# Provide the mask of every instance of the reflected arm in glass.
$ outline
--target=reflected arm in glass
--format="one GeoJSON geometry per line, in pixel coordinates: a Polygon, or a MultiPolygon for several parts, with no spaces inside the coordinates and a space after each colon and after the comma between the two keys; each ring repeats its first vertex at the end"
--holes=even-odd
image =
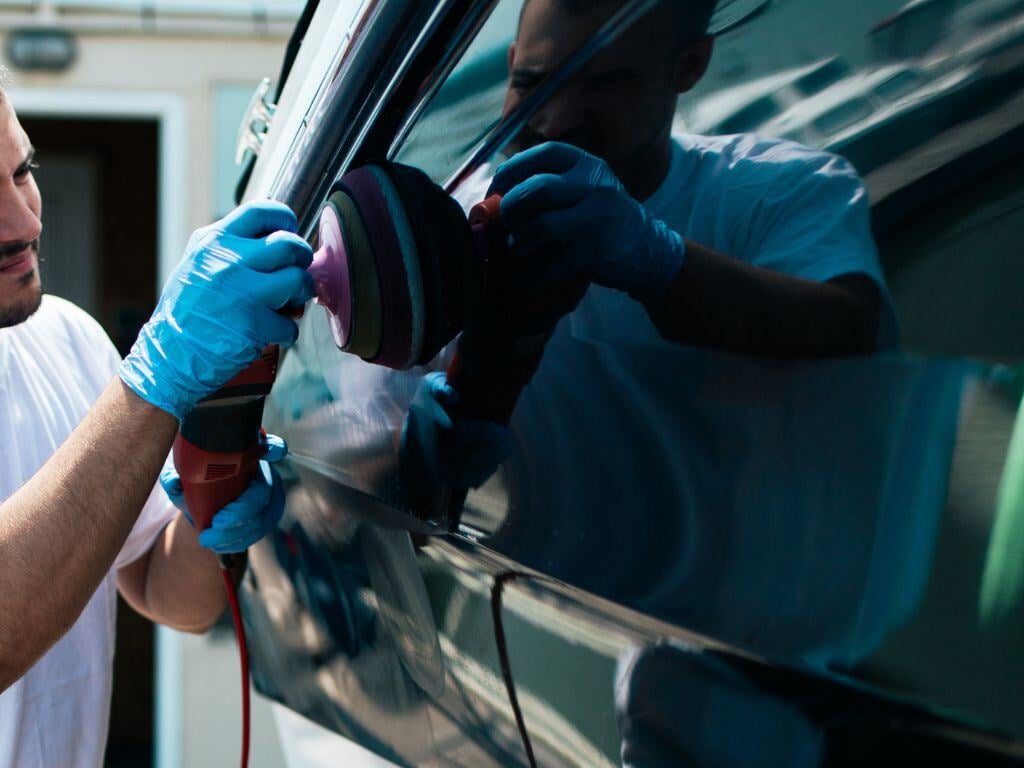
{"type": "Polygon", "coordinates": [[[851,274],[820,283],[748,264],[688,241],[686,261],[659,299],[646,305],[652,319],[664,338],[682,343],[749,354],[794,357],[819,357],[867,354],[877,350],[882,296],[879,286],[865,274],[851,274]]]}
{"type": "Polygon", "coordinates": [[[745,353],[779,356],[816,357],[869,353],[895,343],[895,325],[873,242],[864,185],[846,161],[796,145],[745,135],[730,137],[672,136],[672,126],[677,98],[693,89],[706,73],[714,50],[704,10],[663,1],[640,11],[631,26],[597,49],[592,42],[629,4],[602,2],[585,8],[559,0],[531,0],[524,5],[516,37],[508,52],[509,77],[500,134],[517,125],[504,150],[514,156],[499,168],[490,190],[506,195],[501,209],[525,283],[532,287],[578,274],[643,301],[662,336],[672,341],[745,353]],[[590,58],[575,62],[584,49],[590,58]]]}

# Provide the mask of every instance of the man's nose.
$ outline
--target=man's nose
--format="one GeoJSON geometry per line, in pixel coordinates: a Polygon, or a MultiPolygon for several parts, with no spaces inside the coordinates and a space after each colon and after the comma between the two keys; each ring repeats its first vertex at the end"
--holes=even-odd
{"type": "Polygon", "coordinates": [[[573,83],[568,83],[551,97],[547,103],[539,109],[531,123],[531,127],[539,134],[550,140],[556,140],[575,131],[581,124],[583,117],[582,103],[578,97],[578,86],[573,83]]]}
{"type": "Polygon", "coordinates": [[[21,190],[12,184],[7,184],[5,189],[0,192],[0,242],[32,242],[40,236],[42,227],[40,217],[30,204],[25,195],[21,190]]]}

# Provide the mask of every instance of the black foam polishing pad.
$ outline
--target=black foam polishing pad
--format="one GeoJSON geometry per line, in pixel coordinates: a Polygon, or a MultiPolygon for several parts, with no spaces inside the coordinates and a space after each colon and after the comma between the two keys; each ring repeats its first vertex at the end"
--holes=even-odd
{"type": "Polygon", "coordinates": [[[412,293],[398,234],[392,220],[385,194],[381,189],[377,177],[369,167],[362,167],[343,176],[342,183],[355,200],[366,228],[375,257],[381,292],[381,304],[383,312],[383,325],[380,352],[369,361],[394,369],[405,369],[413,352],[413,326],[412,293]]]}
{"type": "Polygon", "coordinates": [[[317,239],[318,249],[310,269],[317,286],[317,301],[327,309],[335,342],[342,349],[373,363],[400,370],[428,362],[463,329],[480,301],[483,260],[476,251],[469,225],[459,205],[419,170],[389,162],[358,168],[344,175],[321,213],[317,239]]]}
{"type": "Polygon", "coordinates": [[[473,244],[465,218],[459,205],[419,169],[395,163],[388,163],[382,166],[392,178],[400,193],[413,228],[419,254],[427,313],[424,346],[418,364],[426,364],[461,331],[471,310],[465,297],[479,292],[467,289],[463,275],[465,263],[473,264],[477,272],[475,283],[481,279],[479,272],[480,260],[473,251],[473,244]]]}

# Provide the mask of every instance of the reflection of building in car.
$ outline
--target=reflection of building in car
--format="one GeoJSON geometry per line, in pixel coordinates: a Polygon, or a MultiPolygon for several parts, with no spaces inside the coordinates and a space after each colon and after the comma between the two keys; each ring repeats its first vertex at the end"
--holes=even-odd
{"type": "Polygon", "coordinates": [[[700,134],[713,135],[755,132],[765,123],[794,105],[846,76],[850,69],[838,56],[812,64],[769,74],[735,86],[717,91],[691,106],[682,105],[676,121],[676,131],[688,130],[700,134]]]}
{"type": "Polygon", "coordinates": [[[971,73],[963,68],[934,80],[923,70],[900,64],[863,70],[795,105],[782,114],[758,126],[757,131],[766,135],[783,137],[814,146],[819,146],[848,157],[863,174],[918,143],[920,135],[933,135],[938,128],[949,124],[955,101],[971,73]]]}
{"type": "Polygon", "coordinates": [[[850,62],[834,58],[765,75],[724,89],[715,90],[681,113],[689,130],[715,135],[750,131],[766,136],[785,138],[841,154],[865,174],[921,143],[922,137],[933,136],[1014,92],[1019,84],[1013,79],[1024,71],[1024,4],[1017,0],[983,0],[960,7],[947,0],[915,0],[893,15],[876,24],[871,31],[876,61],[853,68],[850,62]]]}

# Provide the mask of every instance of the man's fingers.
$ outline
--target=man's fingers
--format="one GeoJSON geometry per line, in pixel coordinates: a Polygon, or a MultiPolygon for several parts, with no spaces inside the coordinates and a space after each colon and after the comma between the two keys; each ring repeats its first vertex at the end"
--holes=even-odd
{"type": "Polygon", "coordinates": [[[280,230],[294,233],[297,229],[297,218],[288,206],[278,201],[260,200],[244,204],[230,213],[220,221],[219,226],[226,233],[245,238],[262,238],[280,230]]]}
{"type": "Polygon", "coordinates": [[[248,548],[276,527],[283,513],[284,503],[284,493],[279,474],[267,461],[260,461],[260,475],[250,486],[246,494],[259,487],[259,492],[247,499],[245,495],[214,517],[213,525],[199,536],[200,545],[221,554],[239,552],[248,548]]]}
{"type": "Polygon", "coordinates": [[[290,318],[273,310],[267,309],[261,324],[260,330],[263,335],[260,340],[263,346],[270,344],[275,344],[288,347],[294,344],[298,338],[299,330],[297,322],[290,318]]]}
{"type": "Polygon", "coordinates": [[[302,305],[312,299],[315,293],[315,285],[312,277],[306,270],[299,267],[289,267],[270,273],[256,273],[250,282],[252,286],[251,298],[261,304],[273,310],[279,310],[289,306],[302,305]]]}
{"type": "Polygon", "coordinates": [[[240,525],[245,525],[263,509],[270,502],[272,490],[263,476],[259,475],[239,498],[227,505],[212,518],[211,530],[220,531],[229,530],[240,525]]]}
{"type": "Polygon", "coordinates": [[[280,230],[272,233],[261,241],[256,241],[240,253],[243,263],[251,269],[261,272],[271,272],[285,268],[295,266],[305,269],[312,263],[313,251],[310,245],[300,236],[291,232],[280,230]]]}
{"type": "Polygon", "coordinates": [[[500,166],[493,178],[487,195],[495,193],[504,195],[516,186],[532,176],[542,173],[553,174],[564,174],[573,168],[585,154],[582,150],[567,144],[556,142],[547,142],[518,154],[500,166]]]}
{"type": "Polygon", "coordinates": [[[165,467],[162,471],[159,477],[160,483],[167,495],[173,497],[182,495],[183,491],[179,475],[173,467],[165,467]]]}
{"type": "Polygon", "coordinates": [[[270,463],[278,462],[287,456],[288,448],[286,441],[282,438],[276,435],[268,434],[265,438],[265,445],[266,451],[263,457],[264,460],[270,463]]]}
{"type": "Polygon", "coordinates": [[[201,533],[198,538],[200,545],[218,554],[231,554],[243,551],[248,548],[247,541],[249,537],[247,531],[232,532],[231,536],[226,536],[223,531],[215,531],[211,528],[201,533]]]}
{"type": "Polygon", "coordinates": [[[517,258],[517,263],[526,264],[537,251],[548,251],[547,256],[552,256],[553,247],[567,242],[573,238],[574,234],[564,222],[568,221],[563,212],[557,211],[539,214],[521,226],[514,234],[510,243],[512,255],[517,258]]]}
{"type": "Polygon", "coordinates": [[[442,372],[434,372],[429,374],[425,378],[426,386],[426,390],[432,400],[445,407],[453,406],[458,404],[459,398],[458,392],[447,382],[446,374],[442,372]]]}
{"type": "Polygon", "coordinates": [[[542,212],[535,215],[519,227],[513,234],[511,246],[513,255],[521,257],[535,250],[554,243],[560,243],[573,246],[585,241],[589,236],[594,225],[593,213],[581,205],[572,208],[542,212]]]}
{"type": "Polygon", "coordinates": [[[587,186],[553,174],[540,174],[532,177],[514,187],[501,201],[500,209],[502,221],[506,227],[513,235],[534,217],[543,213],[571,208],[583,200],[589,190],[587,186]]]}

